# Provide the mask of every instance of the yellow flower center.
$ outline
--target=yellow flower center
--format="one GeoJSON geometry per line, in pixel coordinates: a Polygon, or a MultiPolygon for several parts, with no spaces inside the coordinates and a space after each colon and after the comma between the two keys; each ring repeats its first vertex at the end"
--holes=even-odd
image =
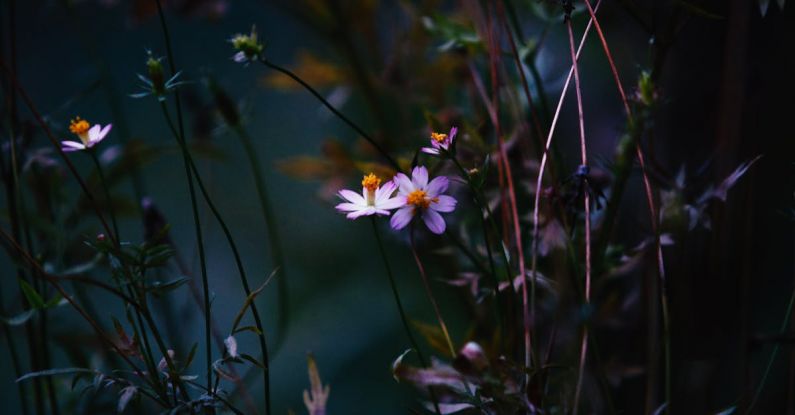
{"type": "Polygon", "coordinates": [[[443,133],[439,133],[433,132],[431,134],[431,138],[438,143],[442,143],[443,142],[447,139],[448,135],[443,133]]]}
{"type": "Polygon", "coordinates": [[[71,120],[69,128],[70,132],[78,136],[85,145],[88,141],[88,131],[90,128],[89,122],[79,117],[74,118],[76,119],[71,120]]]}
{"type": "Polygon", "coordinates": [[[381,183],[381,179],[372,173],[368,173],[370,174],[364,176],[362,181],[362,185],[366,191],[366,199],[369,205],[373,205],[375,201],[375,190],[379,187],[381,183]]]}
{"type": "Polygon", "coordinates": [[[438,202],[439,198],[428,198],[426,192],[418,189],[419,190],[415,190],[408,195],[406,201],[407,204],[413,205],[417,208],[426,209],[429,207],[432,202],[438,202]]]}
{"type": "Polygon", "coordinates": [[[379,187],[381,183],[381,179],[372,173],[368,173],[370,174],[364,176],[362,182],[362,186],[369,191],[375,191],[379,187]]]}

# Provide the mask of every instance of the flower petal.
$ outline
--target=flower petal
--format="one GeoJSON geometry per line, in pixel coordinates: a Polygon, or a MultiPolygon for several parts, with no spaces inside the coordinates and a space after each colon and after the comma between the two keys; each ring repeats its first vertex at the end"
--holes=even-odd
{"type": "Polygon", "coordinates": [[[390,220],[390,225],[393,229],[398,230],[404,228],[412,219],[414,215],[414,206],[406,206],[396,211],[393,215],[390,220]]]}
{"type": "Polygon", "coordinates": [[[423,166],[416,166],[412,171],[412,182],[416,188],[425,189],[428,183],[428,173],[427,169],[423,166]]]}
{"type": "Polygon", "coordinates": [[[446,191],[449,185],[449,180],[444,176],[439,176],[435,178],[427,185],[426,192],[429,197],[435,197],[440,194],[446,191]]]}
{"type": "Polygon", "coordinates": [[[449,143],[453,143],[452,142],[455,138],[457,134],[458,129],[455,125],[454,127],[452,127],[448,135],[448,139],[449,143]]]}
{"type": "Polygon", "coordinates": [[[368,216],[373,214],[376,213],[375,209],[371,207],[369,207],[353,212],[349,213],[346,217],[349,219],[355,219],[362,216],[368,216]]]}
{"type": "Polygon", "coordinates": [[[74,149],[75,150],[80,150],[85,149],[85,145],[81,143],[73,141],[62,141],[61,144],[65,147],[69,147],[74,149]]]}
{"type": "Polygon", "coordinates": [[[98,137],[101,131],[102,126],[98,124],[94,124],[88,131],[88,142],[91,143],[98,141],[97,137],[98,137]]]}
{"type": "Polygon", "coordinates": [[[427,147],[423,147],[422,149],[421,147],[421,151],[427,154],[436,155],[440,154],[439,153],[439,150],[436,148],[427,147]]]}
{"type": "Polygon", "coordinates": [[[451,196],[443,195],[437,195],[438,201],[432,202],[429,208],[438,212],[452,212],[455,208],[457,204],[457,200],[451,196]]]}
{"type": "Polygon", "coordinates": [[[360,206],[367,206],[365,198],[361,195],[357,193],[347,189],[341,189],[338,194],[343,198],[348,201],[360,206]]]}
{"type": "Polygon", "coordinates": [[[108,134],[112,127],[112,124],[109,124],[102,128],[98,135],[92,139],[90,138],[93,143],[97,143],[104,139],[107,134],[108,134]]]}
{"type": "Polygon", "coordinates": [[[407,195],[416,189],[411,180],[403,173],[397,173],[393,179],[393,182],[398,186],[400,195],[407,195]]]}
{"type": "Polygon", "coordinates": [[[445,231],[446,225],[444,220],[441,215],[434,210],[428,209],[423,212],[422,217],[423,220],[430,231],[436,234],[440,234],[445,231]]]}
{"type": "Polygon", "coordinates": [[[394,209],[406,205],[406,196],[397,196],[396,197],[376,202],[376,208],[381,209],[394,209]]]}
{"type": "Polygon", "coordinates": [[[382,201],[389,199],[396,189],[395,182],[389,181],[382,186],[376,189],[375,196],[375,203],[378,204],[382,201]]]}
{"type": "Polygon", "coordinates": [[[352,203],[341,203],[337,205],[336,204],[335,208],[343,212],[348,212],[357,211],[363,209],[363,207],[352,203]]]}

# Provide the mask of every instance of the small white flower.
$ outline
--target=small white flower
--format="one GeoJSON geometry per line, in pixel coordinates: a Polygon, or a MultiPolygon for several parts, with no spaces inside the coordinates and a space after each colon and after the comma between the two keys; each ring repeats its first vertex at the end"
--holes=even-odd
{"type": "Polygon", "coordinates": [[[362,183],[363,189],[361,195],[353,191],[345,189],[339,191],[339,196],[347,201],[336,206],[336,209],[347,214],[347,219],[355,219],[361,216],[367,216],[375,214],[380,215],[389,215],[389,210],[394,209],[400,206],[404,203],[403,199],[390,197],[398,187],[391,181],[380,187],[381,179],[371,173],[363,178],[362,183]]]}
{"type": "Polygon", "coordinates": [[[67,152],[82,151],[90,148],[102,141],[107,135],[112,128],[112,124],[108,124],[104,128],[99,124],[90,126],[89,122],[78,117],[70,122],[69,130],[79,137],[80,142],[74,141],[62,141],[62,151],[67,152]]]}

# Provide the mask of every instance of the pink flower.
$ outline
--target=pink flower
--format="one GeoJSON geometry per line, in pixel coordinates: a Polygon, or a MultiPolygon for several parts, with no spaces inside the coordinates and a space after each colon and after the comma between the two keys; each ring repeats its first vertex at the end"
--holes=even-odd
{"type": "Polygon", "coordinates": [[[452,212],[456,206],[457,202],[453,197],[441,194],[447,190],[449,183],[448,179],[442,175],[428,182],[428,172],[425,167],[419,166],[413,169],[411,180],[404,173],[398,173],[393,180],[399,186],[397,199],[401,200],[403,206],[398,209],[392,217],[390,223],[391,227],[396,230],[404,228],[414,217],[419,214],[428,228],[432,233],[439,234],[445,232],[446,224],[440,213],[452,212]]]}
{"type": "Polygon", "coordinates": [[[421,150],[425,153],[438,156],[442,151],[446,152],[449,151],[452,144],[457,134],[457,127],[452,127],[449,134],[440,133],[432,132],[430,137],[431,147],[423,147],[421,150]]]}
{"type": "Polygon", "coordinates": [[[367,216],[375,214],[382,215],[389,215],[389,210],[402,206],[404,203],[403,199],[391,197],[397,187],[394,182],[390,181],[380,187],[381,179],[371,173],[363,177],[362,183],[363,189],[361,195],[353,191],[345,189],[339,191],[339,196],[347,201],[336,206],[336,209],[347,214],[347,219],[355,219],[361,216],[367,216]]]}
{"type": "Polygon", "coordinates": [[[106,125],[104,128],[98,124],[91,126],[87,121],[78,117],[71,121],[69,128],[70,132],[78,136],[81,142],[73,141],[62,141],[62,150],[65,152],[71,152],[85,150],[90,148],[102,141],[112,128],[111,124],[106,125]]]}

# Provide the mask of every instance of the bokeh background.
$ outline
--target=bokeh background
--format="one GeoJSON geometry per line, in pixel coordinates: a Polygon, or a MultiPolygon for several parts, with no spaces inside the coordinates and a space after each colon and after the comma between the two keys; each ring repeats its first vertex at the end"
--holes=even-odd
{"type": "MultiPolygon", "coordinates": [[[[306,352],[315,353],[323,380],[331,385],[329,414],[403,414],[417,403],[412,387],[396,383],[388,369],[393,359],[408,348],[367,221],[349,222],[320,194],[325,182],[298,179],[277,168],[284,161],[302,155],[320,155],[329,137],[355,147],[356,135],[303,90],[275,85],[267,68],[254,64],[245,67],[232,61],[229,37],[256,24],[270,60],[295,68],[306,53],[349,74],[352,62],[325,31],[304,17],[327,7],[314,1],[186,0],[165,2],[175,58],[186,85],[182,86],[190,140],[206,147],[196,158],[210,192],[234,233],[254,286],[273,270],[252,177],[239,142],[218,118],[202,79],[211,75],[241,106],[245,124],[261,157],[285,248],[290,299],[289,333],[270,332],[271,342],[284,342],[272,359],[273,413],[304,412],[300,393],[307,387],[306,352]]],[[[795,20],[791,3],[780,9],[774,4],[762,18],[756,1],[688,1],[696,9],[654,1],[628,2],[659,28],[676,14],[686,14],[675,34],[661,33],[654,41],[670,41],[657,85],[664,99],[655,121],[651,150],[661,170],[672,176],[684,166],[689,178],[704,187],[721,179],[742,162],[764,154],[716,214],[713,229],[688,236],[687,244],[667,250],[673,312],[676,395],[690,403],[687,413],[706,413],[732,403],[749,379],[758,379],[772,344],[752,342],[753,337],[778,331],[795,276],[792,211],[795,170],[795,138],[792,133],[795,20]]],[[[130,99],[139,89],[136,74],[145,72],[146,51],[165,57],[161,28],[151,1],[18,1],[14,2],[17,76],[55,131],[65,134],[68,120],[78,115],[95,123],[114,123],[114,130],[104,144],[112,150],[122,133],[151,146],[169,146],[140,169],[144,189],[172,225],[172,237],[195,268],[195,242],[182,164],[155,99],[130,99]]],[[[400,93],[422,96],[423,81],[390,83],[389,62],[400,55],[391,50],[421,15],[448,14],[467,21],[466,11],[455,2],[354,1],[337,3],[351,19],[346,23],[362,68],[377,81],[380,99],[400,108],[400,93]]],[[[581,57],[586,126],[594,159],[610,159],[625,118],[605,59],[594,34],[581,57]]],[[[607,1],[598,13],[627,86],[641,70],[655,65],[649,36],[621,1],[607,1]]],[[[421,112],[398,117],[388,111],[388,126],[380,125],[361,87],[342,75],[339,84],[320,88],[369,131],[389,130],[402,148],[423,144],[426,137],[421,112]]],[[[244,298],[229,250],[219,228],[204,208],[210,284],[215,294],[212,312],[222,327],[232,321],[244,298]]],[[[569,63],[564,25],[546,25],[535,11],[537,1],[515,1],[528,36],[547,36],[536,60],[549,101],[555,104],[569,63]]],[[[433,321],[403,237],[383,229],[409,313],[419,320],[433,321]]],[[[795,357],[790,338],[777,362],[759,413],[778,413],[792,403],[790,363],[795,357]]],[[[167,305],[179,311],[177,342],[186,347],[202,338],[202,319],[191,298],[185,293],[168,298],[167,305]]],[[[633,243],[646,218],[639,177],[634,175],[625,199],[618,233],[633,243]]],[[[467,314],[461,292],[438,283],[435,288],[458,341],[465,337],[467,314]]],[[[576,167],[576,112],[572,95],[563,110],[558,146],[565,162],[576,167]]],[[[7,413],[18,413],[19,405],[6,343],[0,346],[0,398],[7,413]]],[[[52,335],[61,338],[89,330],[66,306],[50,314],[52,335]]],[[[642,383],[619,388],[616,397],[633,413],[640,413],[642,383]]],[[[20,308],[9,260],[4,257],[3,293],[8,310],[20,308]]],[[[142,221],[132,212],[120,219],[124,240],[139,241],[143,236],[142,221]]],[[[273,284],[258,301],[268,327],[276,327],[276,298],[273,284]]],[[[428,100],[425,109],[436,113],[455,106],[456,91],[442,91],[443,99],[428,100]]],[[[87,291],[104,315],[121,314],[121,308],[98,291],[87,291]]],[[[419,43],[430,62],[444,59],[439,40],[428,35],[428,43],[419,43]]],[[[10,0],[3,0],[3,56],[11,56],[7,44],[11,26],[10,0]]],[[[99,227],[89,218],[72,236],[92,237],[99,227]]],[[[114,193],[132,198],[132,184],[127,178],[114,186],[114,193]]],[[[240,335],[241,349],[257,354],[253,336],[240,335]]],[[[54,348],[54,367],[67,363],[67,350],[54,348]]],[[[72,158],[86,176],[91,170],[90,159],[76,156],[72,158]]],[[[356,187],[358,178],[353,174],[333,184],[356,187]]],[[[34,146],[47,146],[42,134],[33,132],[34,146]]],[[[431,276],[448,277],[446,269],[430,267],[431,276]]],[[[63,192],[77,194],[79,188],[67,180],[63,192]]],[[[607,339],[606,349],[632,339],[607,339]]],[[[574,20],[579,34],[586,20],[581,15],[574,20]]],[[[248,390],[258,392],[257,379],[248,390]]],[[[196,374],[204,373],[196,359],[196,374]]]]}

